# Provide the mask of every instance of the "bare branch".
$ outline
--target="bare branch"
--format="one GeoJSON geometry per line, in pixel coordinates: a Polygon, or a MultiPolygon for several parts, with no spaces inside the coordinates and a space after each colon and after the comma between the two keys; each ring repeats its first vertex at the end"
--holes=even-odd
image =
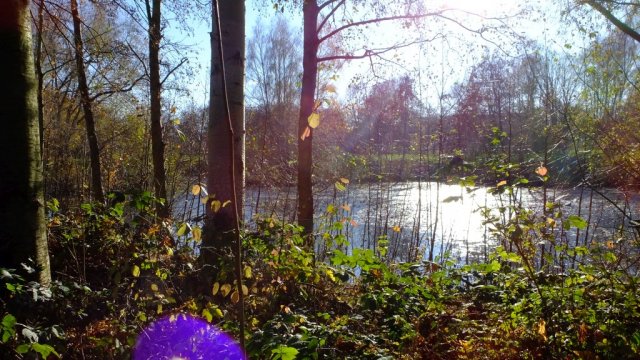
{"type": "Polygon", "coordinates": [[[439,16],[443,14],[446,10],[442,10],[437,12],[414,15],[401,15],[385,17],[364,20],[350,23],[337,28],[319,39],[319,44],[325,41],[340,32],[347,29],[354,27],[383,22],[397,20],[406,20],[417,19],[432,16],[439,16]]]}
{"type": "Polygon", "coordinates": [[[164,85],[164,83],[173,72],[174,72],[184,64],[188,62],[188,59],[186,58],[182,58],[179,64],[177,65],[169,71],[161,81],[161,85],[164,85]]]}
{"type": "MultiPolygon", "coordinates": [[[[324,18],[319,25],[317,29],[318,34],[319,33],[329,19],[333,16],[340,6],[342,6],[345,4],[345,0],[340,0],[340,2],[333,8],[331,10],[324,18]]],[[[328,3],[326,3],[322,5],[326,5],[328,3]]]]}
{"type": "Polygon", "coordinates": [[[595,0],[585,0],[584,2],[599,12],[612,23],[620,30],[631,37],[636,41],[640,42],[640,34],[625,23],[620,20],[610,11],[595,0]]]}

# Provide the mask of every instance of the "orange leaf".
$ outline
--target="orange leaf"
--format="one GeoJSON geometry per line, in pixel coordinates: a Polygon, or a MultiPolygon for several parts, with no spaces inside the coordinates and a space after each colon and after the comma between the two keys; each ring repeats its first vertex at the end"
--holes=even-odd
{"type": "Polygon", "coordinates": [[[538,174],[540,176],[546,176],[548,172],[548,169],[546,167],[542,166],[541,166],[536,169],[536,174],[538,174]]]}
{"type": "Polygon", "coordinates": [[[304,140],[311,135],[311,128],[307,126],[304,131],[302,135],[301,136],[301,140],[305,141],[304,140]]]}

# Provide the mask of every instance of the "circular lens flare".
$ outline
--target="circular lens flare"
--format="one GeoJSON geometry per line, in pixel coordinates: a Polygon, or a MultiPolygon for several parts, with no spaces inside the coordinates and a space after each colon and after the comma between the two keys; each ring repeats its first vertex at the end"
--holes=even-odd
{"type": "Polygon", "coordinates": [[[156,359],[179,360],[214,359],[242,360],[246,359],[238,344],[228,335],[202,319],[198,319],[185,314],[176,314],[156,321],[149,325],[138,337],[133,356],[133,360],[145,360],[156,359]]]}

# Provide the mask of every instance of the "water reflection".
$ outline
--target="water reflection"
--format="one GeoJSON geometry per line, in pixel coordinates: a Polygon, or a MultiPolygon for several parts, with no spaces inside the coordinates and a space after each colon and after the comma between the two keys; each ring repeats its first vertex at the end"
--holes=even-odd
{"type": "MultiPolygon", "coordinates": [[[[378,248],[381,237],[388,240],[388,256],[401,261],[430,259],[435,260],[445,252],[462,264],[485,259],[489,249],[496,245],[480,208],[487,208],[503,222],[511,216],[510,207],[514,201],[535,212],[542,219],[544,203],[542,189],[520,188],[511,196],[505,194],[495,195],[486,187],[465,188],[456,184],[444,184],[433,182],[410,182],[396,183],[380,182],[365,184],[349,184],[345,191],[337,191],[333,185],[315,186],[316,232],[343,235],[349,240],[348,252],[354,248],[378,248]]],[[[568,244],[579,245],[588,244],[594,239],[607,239],[622,231],[632,231],[629,227],[629,220],[637,217],[640,198],[637,194],[610,189],[599,191],[601,195],[588,189],[549,189],[547,193],[547,201],[559,204],[553,211],[561,211],[565,217],[571,214],[578,215],[589,221],[589,227],[581,232],[563,230],[559,225],[554,236],[568,244]]],[[[288,222],[295,222],[296,194],[295,188],[254,188],[247,189],[245,204],[245,221],[251,228],[253,215],[260,214],[288,222]]],[[[203,212],[200,202],[187,195],[184,208],[189,209],[188,219],[203,212]]]]}

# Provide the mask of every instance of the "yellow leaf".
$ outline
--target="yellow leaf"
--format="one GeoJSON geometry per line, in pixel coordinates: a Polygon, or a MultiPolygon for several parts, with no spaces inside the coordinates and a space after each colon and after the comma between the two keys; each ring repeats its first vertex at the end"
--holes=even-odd
{"type": "Polygon", "coordinates": [[[231,204],[231,200],[226,200],[222,205],[223,208],[231,204]]]}
{"type": "Polygon", "coordinates": [[[225,284],[221,286],[220,291],[223,297],[225,297],[230,293],[231,289],[231,285],[229,284],[225,284]]]}
{"type": "Polygon", "coordinates": [[[178,236],[182,236],[186,234],[189,227],[190,226],[186,223],[183,223],[179,229],[176,234],[178,236]]]}
{"type": "Polygon", "coordinates": [[[507,184],[507,181],[505,180],[503,180],[497,183],[497,187],[499,187],[503,186],[507,184]]]}
{"type": "Polygon", "coordinates": [[[140,268],[136,265],[134,265],[132,269],[132,275],[135,277],[139,277],[140,273],[140,268]]]}
{"type": "Polygon", "coordinates": [[[159,290],[158,286],[154,283],[152,283],[151,286],[150,285],[152,291],[157,292],[159,290]]]}
{"type": "Polygon", "coordinates": [[[239,300],[239,294],[237,290],[232,293],[231,298],[232,303],[236,304],[239,300]]]}
{"type": "Polygon", "coordinates": [[[242,292],[244,296],[248,296],[249,292],[248,288],[247,286],[243,284],[242,287],[242,292]]]}
{"type": "Polygon", "coordinates": [[[218,200],[213,200],[211,203],[211,208],[214,213],[217,213],[220,209],[222,205],[222,203],[218,200]]]}
{"type": "Polygon", "coordinates": [[[157,314],[161,314],[163,310],[163,308],[162,304],[158,304],[157,307],[157,314]]]}
{"type": "Polygon", "coordinates": [[[398,233],[402,231],[401,230],[400,226],[396,225],[394,226],[393,227],[393,231],[398,233]]]}
{"type": "Polygon", "coordinates": [[[197,242],[200,242],[202,238],[202,230],[201,228],[196,226],[192,230],[192,235],[193,239],[197,242]]]}
{"type": "Polygon", "coordinates": [[[543,341],[547,341],[546,330],[546,324],[545,320],[541,319],[538,323],[538,329],[537,331],[540,336],[545,340],[543,341]]]}
{"type": "Polygon", "coordinates": [[[327,269],[326,272],[327,277],[331,280],[331,281],[336,282],[336,279],[332,270],[331,269],[327,269]]]}
{"type": "Polygon", "coordinates": [[[252,271],[251,267],[247,266],[245,266],[244,269],[244,277],[249,279],[250,278],[252,277],[252,271]]]}
{"type": "Polygon", "coordinates": [[[222,318],[224,315],[222,311],[218,308],[215,308],[214,310],[214,314],[215,314],[217,318],[222,318]]]}
{"type": "Polygon", "coordinates": [[[320,122],[320,116],[318,113],[314,112],[308,118],[308,124],[310,128],[314,129],[318,127],[320,122]]]}
{"type": "Polygon", "coordinates": [[[307,126],[304,131],[300,138],[304,141],[305,139],[311,135],[311,128],[307,126]]]}
{"type": "Polygon", "coordinates": [[[548,169],[546,167],[542,166],[541,166],[536,169],[536,174],[538,174],[540,176],[546,176],[548,172],[548,169]]]}
{"type": "Polygon", "coordinates": [[[341,180],[340,181],[345,184],[349,184],[350,180],[349,182],[349,179],[343,177],[339,179],[341,180]]]}
{"type": "Polygon", "coordinates": [[[191,190],[191,193],[195,196],[199,195],[201,191],[201,186],[198,184],[195,185],[194,184],[191,190]]]}
{"type": "Polygon", "coordinates": [[[209,310],[205,308],[202,312],[202,316],[210,323],[213,319],[213,316],[209,310]]]}
{"type": "Polygon", "coordinates": [[[218,292],[220,288],[220,284],[217,282],[215,283],[214,284],[212,288],[212,295],[214,295],[215,296],[218,292]]]}

